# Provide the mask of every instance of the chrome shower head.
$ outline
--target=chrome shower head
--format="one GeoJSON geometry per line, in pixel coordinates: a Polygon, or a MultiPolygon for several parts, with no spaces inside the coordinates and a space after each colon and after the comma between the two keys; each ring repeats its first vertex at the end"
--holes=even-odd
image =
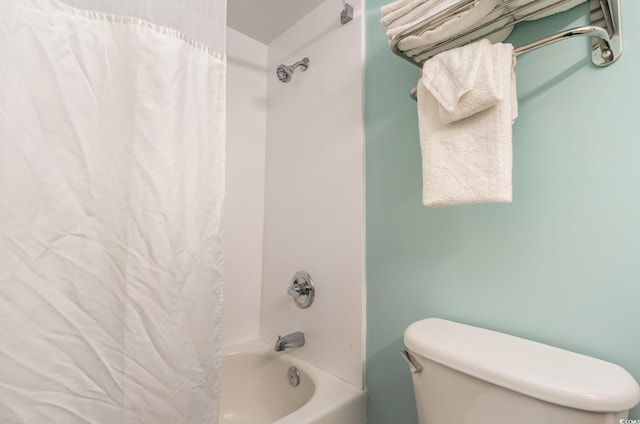
{"type": "Polygon", "coordinates": [[[290,66],[282,64],[278,66],[276,70],[276,74],[279,80],[284,83],[288,83],[291,79],[294,72],[296,68],[300,67],[302,71],[306,71],[309,65],[309,58],[305,58],[297,62],[290,66]]]}

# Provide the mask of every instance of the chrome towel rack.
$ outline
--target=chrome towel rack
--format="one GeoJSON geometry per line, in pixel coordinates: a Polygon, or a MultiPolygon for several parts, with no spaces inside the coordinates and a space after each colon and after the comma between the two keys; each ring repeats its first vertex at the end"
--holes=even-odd
{"type": "MultiPolygon", "coordinates": [[[[399,43],[408,36],[417,35],[436,28],[448,19],[473,5],[478,0],[460,0],[452,6],[433,16],[420,20],[390,40],[390,45],[393,52],[408,61],[420,67],[431,57],[438,53],[468,44],[506,29],[526,20],[534,19],[538,16],[559,10],[571,0],[534,0],[524,4],[522,0],[502,0],[488,16],[494,16],[489,20],[484,20],[477,24],[450,38],[434,44],[405,51],[400,50],[399,43]]],[[[588,0],[590,25],[564,31],[519,47],[514,50],[516,55],[536,49],[578,35],[589,35],[591,40],[591,60],[597,66],[608,66],[617,60],[622,52],[620,8],[620,0],[588,0]]]]}

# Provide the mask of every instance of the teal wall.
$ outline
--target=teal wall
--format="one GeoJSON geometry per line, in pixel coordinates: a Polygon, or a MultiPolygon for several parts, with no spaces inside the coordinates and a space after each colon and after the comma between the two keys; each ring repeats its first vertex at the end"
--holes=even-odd
{"type": "MultiPolygon", "coordinates": [[[[404,329],[413,321],[436,316],[513,334],[618,363],[640,381],[640,72],[640,25],[640,1],[623,1],[624,55],[612,67],[600,69],[589,64],[587,38],[572,39],[520,56],[516,68],[520,116],[514,125],[513,203],[427,208],[421,204],[421,165],[415,104],[407,95],[416,82],[418,68],[391,54],[379,21],[379,9],[387,0],[367,0],[365,93],[367,249],[367,385],[369,392],[369,424],[415,424],[417,420],[409,372],[399,353],[404,329]]],[[[587,14],[584,6],[563,14],[519,26],[509,39],[517,46],[564,28],[584,24],[587,14]]],[[[640,419],[640,409],[636,408],[630,418],[640,419]]]]}

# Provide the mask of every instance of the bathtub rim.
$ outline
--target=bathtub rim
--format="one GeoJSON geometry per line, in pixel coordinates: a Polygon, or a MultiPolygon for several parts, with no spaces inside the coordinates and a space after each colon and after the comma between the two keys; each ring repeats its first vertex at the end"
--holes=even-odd
{"type": "Polygon", "coordinates": [[[300,408],[273,422],[273,424],[300,424],[311,423],[321,419],[332,412],[352,403],[362,402],[364,407],[366,400],[366,390],[360,388],[301,359],[290,352],[275,352],[273,346],[261,340],[252,340],[223,348],[223,356],[241,354],[260,354],[275,358],[281,357],[302,370],[310,377],[315,387],[314,392],[310,400],[300,408]]]}

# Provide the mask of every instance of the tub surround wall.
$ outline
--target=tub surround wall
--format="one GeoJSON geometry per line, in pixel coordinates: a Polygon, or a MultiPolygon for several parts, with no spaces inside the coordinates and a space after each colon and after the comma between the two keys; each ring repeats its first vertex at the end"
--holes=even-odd
{"type": "Polygon", "coordinates": [[[260,312],[262,272],[262,255],[264,196],[264,182],[267,106],[267,47],[260,43],[228,27],[227,38],[228,66],[227,86],[227,184],[224,227],[225,249],[225,275],[223,321],[223,345],[228,346],[245,341],[260,338],[260,312]]]}
{"type": "Polygon", "coordinates": [[[269,45],[268,99],[263,289],[261,338],[271,344],[277,336],[296,331],[305,332],[306,346],[292,351],[295,355],[357,386],[362,387],[363,339],[363,171],[361,1],[350,1],[355,10],[355,19],[346,25],[340,25],[339,16],[344,4],[343,0],[327,0],[269,45]],[[296,307],[286,291],[292,277],[300,269],[310,273],[316,284],[317,292],[314,304],[308,310],[296,307]],[[289,65],[305,57],[310,58],[310,68],[305,72],[298,70],[290,83],[284,84],[277,80],[274,69],[281,63],[289,65]]]}
{"type": "Polygon", "coordinates": [[[364,225],[362,95],[363,33],[360,2],[349,1],[355,7],[355,19],[343,27],[339,22],[339,15],[344,5],[343,0],[327,0],[267,46],[229,28],[228,37],[228,83],[227,204],[225,214],[225,273],[224,346],[260,338],[272,345],[277,336],[301,330],[306,334],[306,345],[291,352],[306,361],[359,387],[363,385],[364,337],[364,225]],[[285,291],[297,270],[309,271],[318,289],[315,303],[308,309],[298,309],[285,291]],[[306,72],[298,70],[289,84],[278,82],[274,69],[281,63],[289,65],[307,56],[312,64],[306,72]]]}
{"type": "MultiPolygon", "coordinates": [[[[513,203],[427,208],[421,205],[421,166],[415,102],[408,98],[409,89],[415,85],[419,70],[390,53],[379,19],[379,9],[387,0],[367,1],[366,121],[367,211],[367,379],[370,424],[417,423],[409,369],[399,356],[404,328],[418,319],[437,316],[524,337],[617,363],[640,381],[639,337],[640,257],[640,178],[637,104],[640,94],[637,76],[640,58],[635,52],[640,43],[640,29],[634,20],[640,15],[640,2],[622,2],[624,51],[620,61],[602,70],[591,65],[586,38],[572,39],[519,56],[516,68],[520,113],[514,127],[513,203]]],[[[586,24],[586,4],[570,12],[519,26],[510,38],[517,46],[566,27],[586,24]]],[[[630,419],[640,419],[640,409],[631,411],[630,419]]]]}

